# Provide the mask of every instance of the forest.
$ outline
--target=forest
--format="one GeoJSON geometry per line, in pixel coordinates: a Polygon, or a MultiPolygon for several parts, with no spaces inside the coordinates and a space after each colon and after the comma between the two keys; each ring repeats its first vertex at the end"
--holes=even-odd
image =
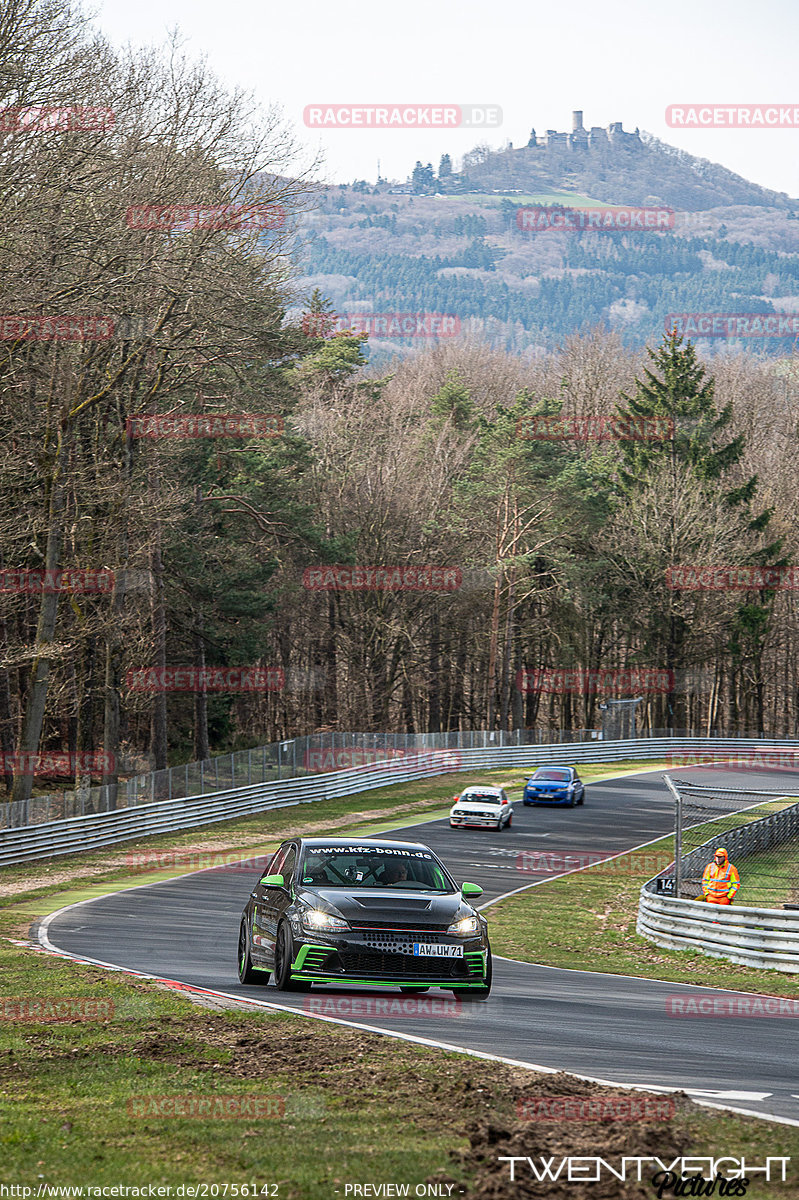
{"type": "MultiPolygon", "coordinates": [[[[23,124],[0,142],[3,332],[0,342],[0,745],[6,794],[23,801],[40,782],[36,755],[66,756],[76,785],[322,730],[595,729],[603,700],[642,690],[638,728],[799,734],[794,566],[797,561],[797,362],[790,352],[777,360],[730,352],[703,363],[691,342],[664,333],[637,349],[601,326],[569,334],[545,354],[522,358],[465,333],[379,367],[369,362],[366,334],[324,333],[325,295],[303,291],[302,223],[318,199],[313,170],[277,113],[255,113],[173,45],[165,54],[114,51],[61,0],[14,0],[4,7],[0,79],[19,104],[59,113],[76,104],[114,116],[104,122],[23,124]],[[130,222],[130,208],[188,206],[215,218],[130,222]],[[280,223],[247,218],[280,210],[280,223]]],[[[774,266],[757,253],[729,249],[730,268],[744,274],[774,266]]],[[[402,260],[396,260],[394,309],[404,308],[402,260]]],[[[680,246],[686,271],[697,249],[680,246]]]]}

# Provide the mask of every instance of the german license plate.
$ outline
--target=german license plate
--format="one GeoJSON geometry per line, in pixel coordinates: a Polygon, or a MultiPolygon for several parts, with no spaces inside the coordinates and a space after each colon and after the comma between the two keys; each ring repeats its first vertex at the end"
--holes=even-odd
{"type": "Polygon", "coordinates": [[[445,944],[413,943],[413,952],[414,956],[438,957],[463,957],[463,947],[459,945],[445,944]]]}

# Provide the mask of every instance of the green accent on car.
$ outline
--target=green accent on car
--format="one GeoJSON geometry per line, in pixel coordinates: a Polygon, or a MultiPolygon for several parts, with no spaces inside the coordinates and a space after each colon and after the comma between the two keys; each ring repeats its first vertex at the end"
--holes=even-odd
{"type": "Polygon", "coordinates": [[[300,971],[307,965],[307,969],[312,970],[320,970],[324,960],[331,951],[331,946],[315,946],[311,944],[304,944],[300,948],[296,958],[291,967],[292,973],[296,971],[300,971]],[[311,961],[307,962],[310,957],[311,961]]]}
{"type": "Polygon", "coordinates": [[[284,887],[284,878],[282,874],[269,874],[262,878],[261,883],[263,886],[272,887],[284,887]]]}
{"type": "Polygon", "coordinates": [[[397,980],[393,979],[369,980],[351,976],[338,975],[328,976],[316,975],[301,971],[296,971],[292,968],[291,978],[315,983],[352,984],[359,986],[390,987],[411,987],[424,988],[437,987],[447,990],[458,988],[474,989],[475,984],[472,978],[463,982],[451,979],[447,980],[428,980],[410,981],[406,979],[397,980]]]}
{"type": "Polygon", "coordinates": [[[470,976],[477,976],[482,979],[485,979],[486,969],[486,953],[483,951],[473,951],[464,953],[464,959],[466,960],[470,976]]]}
{"type": "Polygon", "coordinates": [[[467,882],[464,882],[461,889],[461,894],[465,897],[478,897],[483,894],[483,888],[479,885],[467,882]]]}

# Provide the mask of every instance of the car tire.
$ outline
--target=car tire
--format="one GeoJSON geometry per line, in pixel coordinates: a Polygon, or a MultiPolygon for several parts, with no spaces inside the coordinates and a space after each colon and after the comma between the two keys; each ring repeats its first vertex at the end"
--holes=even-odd
{"type": "Polygon", "coordinates": [[[292,936],[287,924],[283,921],[278,928],[275,950],[275,970],[274,977],[275,985],[278,990],[300,992],[309,990],[310,984],[306,981],[291,980],[291,964],[295,957],[292,936]]]}
{"type": "Polygon", "coordinates": [[[509,829],[512,825],[512,813],[508,816],[508,820],[506,824],[509,829]]]}
{"type": "Polygon", "coordinates": [[[243,918],[240,927],[238,950],[238,972],[240,983],[248,985],[266,985],[270,978],[270,972],[253,968],[250,952],[250,939],[246,921],[243,918]]]}
{"type": "Polygon", "coordinates": [[[585,792],[583,788],[578,804],[581,806],[584,804],[585,796],[585,792]]]}
{"type": "Polygon", "coordinates": [[[463,1000],[470,1002],[485,999],[489,996],[491,990],[493,970],[491,951],[489,947],[487,967],[486,980],[485,986],[456,989],[452,989],[455,996],[463,1000]]]}

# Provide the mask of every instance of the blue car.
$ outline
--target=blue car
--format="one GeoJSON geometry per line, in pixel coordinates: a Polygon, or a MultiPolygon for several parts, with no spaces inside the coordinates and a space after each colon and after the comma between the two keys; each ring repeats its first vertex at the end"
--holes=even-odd
{"type": "Polygon", "coordinates": [[[523,795],[523,804],[527,806],[535,804],[543,804],[567,806],[584,805],[585,787],[573,767],[539,767],[532,777],[527,777],[523,795]]]}

